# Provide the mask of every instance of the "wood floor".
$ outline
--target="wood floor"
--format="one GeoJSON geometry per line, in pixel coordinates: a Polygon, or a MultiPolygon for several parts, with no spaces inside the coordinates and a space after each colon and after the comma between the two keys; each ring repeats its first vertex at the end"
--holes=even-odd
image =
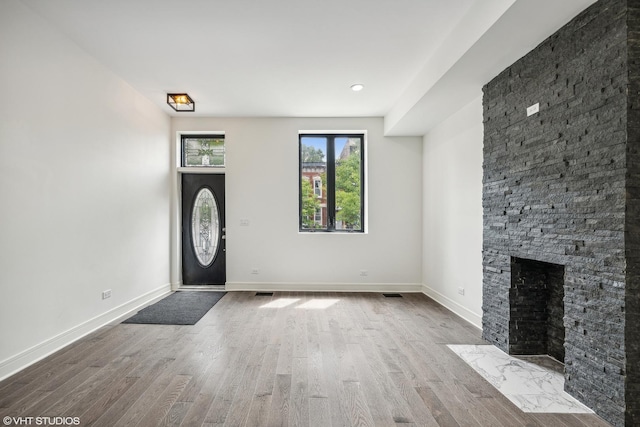
{"type": "Polygon", "coordinates": [[[445,344],[483,344],[478,330],[421,294],[403,294],[404,298],[387,298],[375,293],[277,293],[272,296],[257,296],[252,292],[229,292],[196,326],[111,324],[0,383],[0,416],[48,417],[79,417],[82,425],[107,426],[331,426],[543,426],[564,427],[609,426],[595,415],[524,414],[448,349],[445,344]]]}

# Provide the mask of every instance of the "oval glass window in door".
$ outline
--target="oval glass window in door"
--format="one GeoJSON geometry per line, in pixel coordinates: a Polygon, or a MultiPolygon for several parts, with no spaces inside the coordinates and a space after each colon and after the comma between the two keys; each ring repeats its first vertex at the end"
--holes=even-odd
{"type": "Polygon", "coordinates": [[[197,259],[202,267],[208,267],[214,261],[219,245],[219,210],[213,194],[209,188],[202,188],[198,192],[195,198],[192,212],[191,227],[193,248],[197,259]]]}

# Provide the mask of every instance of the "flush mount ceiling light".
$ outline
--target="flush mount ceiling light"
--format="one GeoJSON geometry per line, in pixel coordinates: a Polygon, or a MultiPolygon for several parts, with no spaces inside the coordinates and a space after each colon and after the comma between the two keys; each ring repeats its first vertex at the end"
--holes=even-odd
{"type": "Polygon", "coordinates": [[[364,85],[362,84],[353,84],[352,86],[351,84],[351,89],[356,92],[361,91],[364,87],[364,85]]]}
{"type": "Polygon", "coordinates": [[[182,112],[191,112],[195,111],[195,104],[188,94],[184,93],[172,93],[167,95],[167,102],[175,111],[182,112]]]}

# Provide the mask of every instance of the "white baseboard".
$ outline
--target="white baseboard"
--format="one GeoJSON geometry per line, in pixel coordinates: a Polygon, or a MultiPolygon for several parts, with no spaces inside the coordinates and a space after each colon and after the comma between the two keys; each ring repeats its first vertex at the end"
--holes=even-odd
{"type": "Polygon", "coordinates": [[[40,360],[111,322],[134,313],[147,304],[171,292],[171,284],[166,284],[135,299],[112,309],[81,324],[60,334],[46,340],[1,362],[0,363],[0,381],[18,372],[40,360]]]}
{"type": "Polygon", "coordinates": [[[477,328],[482,329],[482,315],[473,312],[451,299],[432,289],[426,285],[422,285],[422,293],[423,293],[468,322],[477,328]]]}
{"type": "Polygon", "coordinates": [[[302,283],[298,282],[286,283],[279,282],[275,283],[265,282],[227,282],[225,288],[228,291],[256,291],[260,292],[269,291],[290,291],[313,292],[394,292],[417,293],[422,292],[422,284],[409,284],[403,283],[401,284],[387,283],[302,283]]]}

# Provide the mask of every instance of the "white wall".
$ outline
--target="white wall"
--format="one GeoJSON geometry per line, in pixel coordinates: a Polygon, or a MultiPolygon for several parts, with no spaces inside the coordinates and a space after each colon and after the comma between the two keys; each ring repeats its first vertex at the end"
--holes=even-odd
{"type": "MultiPolygon", "coordinates": [[[[380,118],[173,118],[173,133],[184,131],[222,131],[226,132],[227,162],[226,175],[227,289],[376,290],[390,289],[419,291],[421,282],[422,196],[421,182],[422,156],[421,138],[407,137],[385,138],[382,133],[383,123],[380,118]],[[367,130],[366,154],[368,163],[368,234],[315,233],[305,234],[298,233],[298,134],[299,130],[367,130]],[[249,227],[240,226],[240,219],[249,219],[249,227]],[[360,276],[360,270],[368,270],[368,277],[360,276]],[[259,269],[259,275],[251,274],[251,269],[259,269]]],[[[179,283],[179,251],[173,250],[172,282],[179,283]]],[[[173,207],[174,221],[173,235],[175,244],[179,239],[176,202],[173,207]]]]}
{"type": "Polygon", "coordinates": [[[167,291],[169,284],[169,174],[170,120],[168,116],[91,58],[18,1],[2,1],[0,7],[0,142],[0,377],[5,376],[155,296],[167,291]],[[102,301],[101,291],[112,289],[112,298],[102,301]]]}
{"type": "Polygon", "coordinates": [[[482,97],[478,96],[475,100],[434,128],[424,138],[423,161],[423,279],[425,293],[477,326],[481,328],[482,306],[482,156],[483,138],[482,97]],[[464,295],[458,294],[458,288],[464,288],[464,295]]]}

